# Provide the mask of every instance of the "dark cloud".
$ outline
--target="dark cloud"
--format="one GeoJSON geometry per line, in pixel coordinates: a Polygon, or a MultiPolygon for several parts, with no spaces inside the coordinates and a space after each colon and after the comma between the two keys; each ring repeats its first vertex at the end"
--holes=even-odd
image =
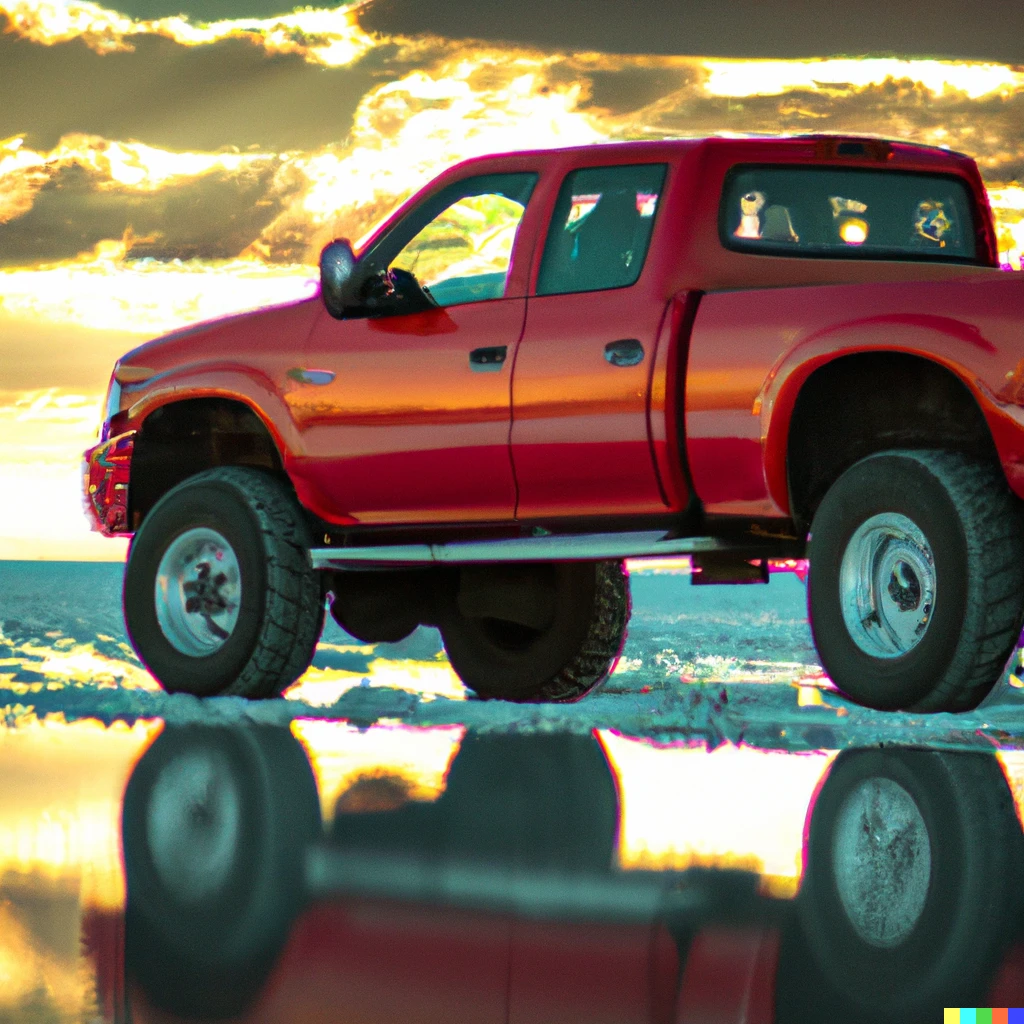
{"type": "Polygon", "coordinates": [[[67,259],[90,249],[100,240],[121,238],[129,226],[138,241],[129,249],[131,258],[150,256],[158,259],[227,258],[239,255],[282,210],[281,198],[271,187],[275,161],[260,168],[251,168],[237,175],[219,171],[151,193],[121,188],[98,188],[110,184],[95,174],[75,165],[60,171],[39,191],[29,213],[0,226],[0,266],[16,266],[67,259]]]}
{"type": "Polygon", "coordinates": [[[1024,139],[1020,130],[1024,120],[1024,94],[1005,99],[996,95],[975,101],[954,93],[937,98],[921,84],[892,81],[839,95],[796,89],[781,95],[744,97],[740,99],[707,96],[685,90],[657,104],[657,111],[638,109],[627,125],[645,125],[651,134],[701,135],[721,131],[742,132],[844,132],[872,134],[934,144],[940,140],[954,150],[967,153],[977,160],[984,177],[993,182],[1024,179],[1024,139]],[[932,133],[941,129],[945,134],[940,137],[932,133]]]}
{"type": "Polygon", "coordinates": [[[611,0],[463,0],[439,3],[420,0],[376,0],[359,15],[364,28],[389,34],[434,33],[448,38],[500,40],[571,52],[643,53],[752,58],[760,57],[801,58],[845,54],[892,53],[904,56],[931,56],[1024,63],[1024,5],[1018,0],[988,0],[983,4],[952,0],[859,0],[843,3],[801,0],[650,0],[638,4],[611,0]]]}
{"type": "Polygon", "coordinates": [[[689,75],[682,69],[626,67],[621,70],[607,71],[591,71],[587,77],[590,83],[590,98],[587,105],[608,110],[611,114],[624,114],[641,108],[682,89],[689,83],[689,75]]]}
{"type": "Polygon", "coordinates": [[[133,139],[172,150],[216,150],[224,146],[257,147],[271,151],[314,148],[346,138],[359,100],[378,79],[380,58],[349,68],[327,68],[307,62],[297,54],[270,55],[246,39],[230,39],[191,48],[159,36],[133,36],[134,52],[95,53],[79,40],[47,46],[37,45],[6,31],[7,21],[0,15],[0,65],[3,85],[0,106],[0,138],[28,131],[31,145],[49,150],[65,132],[83,132],[120,140],[133,139]]]}

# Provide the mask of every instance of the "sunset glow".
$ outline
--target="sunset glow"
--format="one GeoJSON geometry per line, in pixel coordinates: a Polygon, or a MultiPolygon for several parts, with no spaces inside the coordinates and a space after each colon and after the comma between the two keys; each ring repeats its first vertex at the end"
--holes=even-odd
{"type": "Polygon", "coordinates": [[[598,735],[620,784],[621,811],[618,859],[623,869],[682,870],[693,865],[752,870],[763,876],[762,889],[775,895],[792,896],[796,891],[802,871],[802,834],[813,792],[836,755],[831,751],[798,754],[724,745],[710,752],[702,744],[663,746],[602,730],[598,735]]]}
{"type": "Polygon", "coordinates": [[[246,18],[194,24],[183,16],[146,20],[136,20],[96,4],[72,0],[1,0],[0,13],[6,14],[15,30],[25,38],[45,46],[79,38],[100,54],[133,49],[132,37],[147,34],[164,36],[182,45],[192,46],[212,43],[226,38],[240,37],[262,47],[269,53],[298,53],[310,61],[333,67],[349,64],[375,45],[373,39],[358,27],[355,17],[361,3],[329,10],[304,10],[267,19],[246,18]],[[310,43],[302,37],[314,37],[310,43]]]}
{"type": "Polygon", "coordinates": [[[360,780],[387,777],[392,780],[399,780],[408,800],[431,802],[439,798],[445,787],[448,770],[459,749],[465,730],[462,726],[425,728],[380,724],[361,730],[344,722],[297,719],[291,725],[292,734],[302,743],[316,776],[323,818],[327,822],[333,820],[339,798],[360,780]]]}
{"type": "Polygon", "coordinates": [[[974,100],[993,95],[1007,97],[1024,88],[1024,71],[994,63],[888,58],[832,58],[819,60],[707,60],[702,63],[708,74],[704,89],[711,95],[735,98],[776,95],[796,90],[807,90],[829,94],[846,94],[891,81],[919,84],[936,97],[956,91],[974,100]]]}
{"type": "MultiPolygon", "coordinates": [[[[324,137],[322,115],[288,107],[289,144],[228,141],[234,118],[232,89],[212,90],[203,100],[203,116],[224,125],[223,145],[206,133],[201,143],[170,145],[140,129],[111,136],[74,122],[47,136],[29,121],[0,143],[0,362],[0,486],[33,494],[36,513],[28,521],[9,503],[0,510],[0,557],[124,557],[124,544],[88,535],[78,504],[78,456],[91,440],[113,358],[139,342],[185,325],[315,294],[318,251],[333,237],[359,238],[445,166],[484,153],[649,138],[835,131],[903,138],[967,152],[977,159],[989,189],[1002,265],[1018,271],[1024,249],[1024,137],[1017,127],[1024,98],[1024,69],[995,62],[827,55],[821,60],[732,60],[694,56],[550,52],[519,44],[375,34],[359,27],[366,2],[268,17],[199,22],[182,15],[142,21],[98,4],[68,0],[0,0],[0,16],[9,34],[45,54],[84,42],[97,70],[114,60],[139,60],[154,38],[177,53],[231,53],[248,63],[253,83],[275,68],[307,68],[335,90],[372,55],[377,69],[352,96],[350,109],[324,137]],[[26,419],[26,412],[45,392],[48,400],[26,419]]],[[[190,116],[169,103],[170,121],[189,124],[190,116]]]]}

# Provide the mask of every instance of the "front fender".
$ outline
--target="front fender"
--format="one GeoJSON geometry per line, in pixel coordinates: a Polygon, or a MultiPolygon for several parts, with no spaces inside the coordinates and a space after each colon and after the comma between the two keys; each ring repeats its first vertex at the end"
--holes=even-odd
{"type": "Polygon", "coordinates": [[[285,466],[304,454],[301,435],[296,426],[288,400],[291,389],[286,382],[279,390],[269,375],[247,368],[224,366],[193,366],[180,367],[158,375],[139,385],[123,387],[122,405],[127,404],[127,428],[141,429],[146,418],[158,408],[185,400],[208,398],[219,398],[236,401],[249,407],[268,431],[285,466]]]}

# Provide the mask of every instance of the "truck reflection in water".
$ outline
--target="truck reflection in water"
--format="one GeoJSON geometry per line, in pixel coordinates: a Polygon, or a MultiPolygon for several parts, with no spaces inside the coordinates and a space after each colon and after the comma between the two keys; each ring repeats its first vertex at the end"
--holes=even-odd
{"type": "Polygon", "coordinates": [[[795,900],[769,895],[758,872],[700,867],[680,871],[622,870],[617,852],[622,817],[618,782],[596,736],[465,734],[439,797],[419,800],[397,774],[363,774],[321,814],[321,796],[302,745],[283,727],[168,727],[140,760],[124,794],[123,839],[127,886],[125,941],[127,1000],[133,1022],[238,1018],[245,1021],[434,1022],[639,1022],[687,1024],[830,1021],[935,1021],[943,1006],[1020,1004],[1024,991],[1024,947],[1017,947],[1024,876],[1024,841],[1005,774],[995,755],[899,748],[847,750],[832,762],[806,815],[803,880],[795,900]]]}

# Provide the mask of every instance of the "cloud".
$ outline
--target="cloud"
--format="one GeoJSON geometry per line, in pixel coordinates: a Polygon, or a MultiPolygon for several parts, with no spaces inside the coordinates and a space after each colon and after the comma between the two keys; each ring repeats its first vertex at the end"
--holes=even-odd
{"type": "Polygon", "coordinates": [[[36,193],[30,211],[0,226],[0,266],[15,266],[68,259],[93,248],[101,240],[122,237],[130,227],[132,234],[130,250],[133,257],[218,259],[239,255],[281,211],[280,199],[272,197],[270,187],[275,169],[273,160],[241,171],[218,170],[153,191],[142,191],[123,186],[110,188],[111,181],[76,164],[59,169],[36,193]]]}
{"type": "Polygon", "coordinates": [[[585,3],[580,0],[473,0],[430,4],[417,0],[376,0],[359,11],[359,22],[366,30],[389,34],[429,33],[457,40],[475,39],[506,42],[572,53],[595,51],[610,53],[684,54],[744,58],[801,58],[848,54],[888,53],[1024,63],[1024,5],[1017,3],[965,4],[960,0],[932,0],[924,6],[917,0],[858,0],[857,4],[838,5],[812,0],[741,0],[715,4],[696,0],[647,0],[641,5],[607,1],[585,3]]]}
{"type": "MultiPolygon", "coordinates": [[[[0,138],[28,133],[29,145],[46,150],[54,148],[62,136],[80,132],[117,140],[135,139],[171,150],[215,151],[225,146],[274,152],[310,149],[345,139],[360,99],[375,83],[380,69],[371,62],[358,62],[352,67],[327,68],[308,61],[299,53],[268,53],[249,37],[230,38],[190,47],[158,35],[132,36],[133,50],[98,54],[81,37],[43,46],[9,31],[0,31],[0,61],[6,86],[0,110],[0,138]]],[[[0,14],[0,30],[10,26],[0,14]]]]}
{"type": "Polygon", "coordinates": [[[147,18],[139,20],[87,0],[0,0],[0,11],[10,23],[12,31],[35,43],[50,45],[78,38],[99,54],[133,51],[137,37],[148,34],[161,36],[186,46],[205,45],[231,38],[240,38],[271,53],[292,53],[300,55],[309,62],[334,67],[350,64],[375,46],[375,39],[359,28],[356,17],[360,3],[317,9],[306,7],[267,18],[255,17],[252,12],[240,13],[229,19],[194,22],[184,14],[153,17],[154,11],[146,10],[147,18]]]}

